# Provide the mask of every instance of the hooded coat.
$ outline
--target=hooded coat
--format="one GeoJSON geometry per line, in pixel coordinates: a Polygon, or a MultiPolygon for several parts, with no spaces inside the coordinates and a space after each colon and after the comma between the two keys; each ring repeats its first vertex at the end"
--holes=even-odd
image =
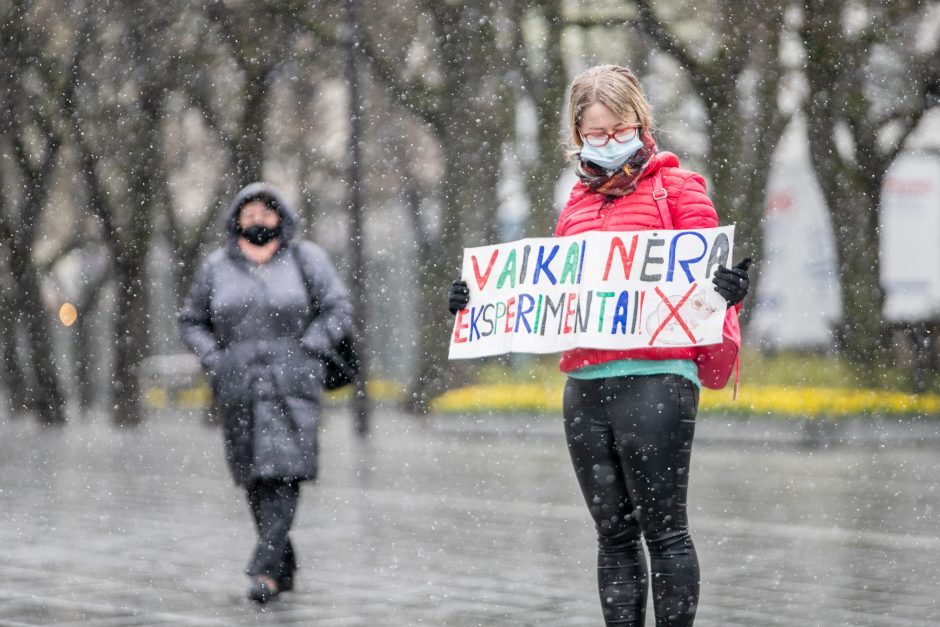
{"type": "Polygon", "coordinates": [[[214,403],[221,419],[227,461],[235,483],[246,484],[258,479],[316,479],[317,469],[317,436],[324,371],[322,356],[330,352],[352,326],[352,309],[346,289],[324,250],[311,242],[294,240],[298,216],[274,187],[257,182],[242,189],[233,200],[226,219],[228,237],[225,246],[212,252],[200,267],[178,318],[182,338],[210,374],[214,403]],[[252,200],[262,200],[274,207],[280,216],[280,247],[269,261],[260,265],[247,259],[238,247],[238,218],[242,207],[252,200]]]}

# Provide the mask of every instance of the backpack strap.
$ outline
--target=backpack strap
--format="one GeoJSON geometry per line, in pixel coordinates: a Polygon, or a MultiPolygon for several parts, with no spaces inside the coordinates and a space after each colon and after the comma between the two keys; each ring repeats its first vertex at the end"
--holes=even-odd
{"type": "Polygon", "coordinates": [[[670,211],[667,202],[668,193],[663,184],[662,180],[661,169],[657,169],[654,175],[654,182],[652,195],[657,205],[662,219],[663,225],[666,230],[673,230],[673,224],[670,211]]]}

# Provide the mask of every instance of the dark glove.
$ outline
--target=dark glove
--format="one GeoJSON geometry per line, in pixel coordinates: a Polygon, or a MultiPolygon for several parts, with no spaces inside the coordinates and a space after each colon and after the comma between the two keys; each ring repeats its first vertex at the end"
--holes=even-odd
{"type": "Polygon", "coordinates": [[[449,289],[448,296],[448,307],[451,314],[455,314],[459,311],[464,310],[469,302],[469,290],[467,282],[459,278],[453,282],[449,289]]]}
{"type": "Polygon", "coordinates": [[[741,302],[747,294],[749,285],[748,269],[751,263],[751,258],[749,257],[743,260],[733,267],[729,269],[719,265],[713,277],[713,282],[715,286],[715,290],[726,300],[729,307],[737,304],[741,302]]]}

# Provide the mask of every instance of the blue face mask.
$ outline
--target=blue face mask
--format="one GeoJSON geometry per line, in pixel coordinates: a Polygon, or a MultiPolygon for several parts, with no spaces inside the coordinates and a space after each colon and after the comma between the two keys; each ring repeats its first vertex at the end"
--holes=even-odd
{"type": "Polygon", "coordinates": [[[638,135],[626,143],[618,143],[612,139],[605,145],[601,147],[594,147],[587,143],[583,145],[580,155],[581,160],[593,163],[607,170],[616,170],[625,164],[627,160],[643,146],[642,141],[638,135]]]}

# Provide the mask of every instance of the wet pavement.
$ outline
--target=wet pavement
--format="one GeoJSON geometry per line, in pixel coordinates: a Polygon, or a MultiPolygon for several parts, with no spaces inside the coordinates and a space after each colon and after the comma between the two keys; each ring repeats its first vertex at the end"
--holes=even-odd
{"type": "MultiPolygon", "coordinates": [[[[370,441],[358,442],[345,409],[330,409],[323,424],[321,482],[304,486],[293,536],[301,564],[295,591],[262,609],[243,598],[247,580],[242,574],[254,538],[243,493],[230,483],[223,464],[219,433],[189,413],[162,413],[137,430],[114,432],[105,420],[76,421],[62,430],[44,431],[27,422],[0,419],[0,625],[119,626],[144,625],[322,625],[351,626],[602,625],[594,580],[594,536],[567,458],[559,418],[550,416],[508,416],[411,418],[379,409],[370,441]]],[[[940,439],[932,422],[907,427],[873,422],[807,432],[800,422],[742,421],[700,417],[691,477],[690,518],[702,568],[702,592],[697,627],[788,625],[940,625],[940,526],[940,439]]]]}

